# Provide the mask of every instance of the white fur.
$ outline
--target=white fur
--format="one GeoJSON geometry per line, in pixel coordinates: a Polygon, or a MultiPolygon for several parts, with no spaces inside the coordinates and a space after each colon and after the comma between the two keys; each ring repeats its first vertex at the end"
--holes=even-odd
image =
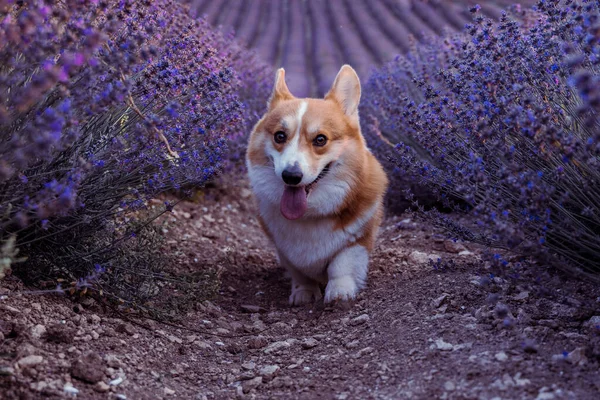
{"type": "Polygon", "coordinates": [[[329,280],[325,290],[325,302],[329,302],[337,299],[344,300],[348,300],[354,298],[359,290],[365,286],[368,268],[368,253],[365,247],[358,245],[344,248],[331,262],[328,268],[328,276],[329,280]]]}
{"type": "Polygon", "coordinates": [[[281,153],[277,152],[271,143],[270,148],[268,148],[268,154],[273,159],[276,175],[280,176],[285,169],[298,163],[303,174],[303,178],[299,185],[306,185],[316,178],[316,175],[312,172],[306,156],[303,152],[299,151],[299,144],[301,135],[302,121],[303,117],[307,110],[309,104],[305,101],[302,101],[293,119],[288,116],[283,118],[282,125],[289,127],[294,124],[296,129],[281,153]]]}
{"type": "Polygon", "coordinates": [[[326,290],[326,301],[331,301],[336,298],[347,299],[354,298],[358,290],[364,286],[368,261],[367,251],[363,246],[352,245],[364,232],[364,228],[374,216],[378,207],[377,202],[355,221],[343,229],[334,229],[334,222],[319,216],[329,215],[341,205],[350,189],[347,182],[335,179],[335,165],[330,172],[314,186],[308,198],[308,210],[304,217],[291,221],[282,216],[280,209],[280,203],[284,188],[283,182],[274,172],[272,167],[250,165],[249,175],[253,190],[258,200],[259,210],[278,250],[280,262],[292,275],[292,293],[290,297],[290,304],[303,304],[320,298],[320,290],[316,282],[329,283],[326,290]],[[330,271],[333,265],[335,273],[334,281],[330,271]],[[345,269],[348,273],[344,275],[340,271],[345,269]]]}
{"type": "MultiPolygon", "coordinates": [[[[248,160],[247,165],[251,185],[258,202],[260,214],[277,248],[280,264],[288,270],[292,278],[292,290],[289,300],[292,305],[301,304],[320,299],[321,293],[318,283],[327,284],[325,292],[325,301],[329,302],[338,299],[347,300],[355,297],[358,291],[365,285],[368,265],[368,252],[364,247],[354,244],[364,233],[366,226],[376,214],[379,204],[375,203],[352,223],[343,229],[336,229],[334,221],[322,217],[332,215],[340,208],[355,183],[341,178],[345,166],[344,154],[362,149],[349,148],[348,143],[344,142],[331,149],[329,157],[323,158],[318,166],[309,166],[298,145],[301,132],[302,120],[307,108],[307,103],[302,101],[294,119],[287,115],[281,123],[289,129],[295,124],[294,134],[281,154],[277,151],[271,141],[265,142],[265,151],[272,161],[273,165],[254,165],[248,160]],[[280,205],[285,185],[281,177],[282,170],[296,162],[300,163],[304,176],[301,185],[310,184],[327,164],[332,163],[329,172],[311,188],[308,198],[307,210],[304,216],[296,220],[288,220],[281,214],[280,205]]],[[[316,127],[309,125],[309,130],[316,127]]]]}

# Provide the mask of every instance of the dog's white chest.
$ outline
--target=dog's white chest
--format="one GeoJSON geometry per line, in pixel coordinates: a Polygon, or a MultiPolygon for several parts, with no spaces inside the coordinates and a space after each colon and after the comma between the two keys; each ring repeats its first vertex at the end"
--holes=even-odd
{"type": "Polygon", "coordinates": [[[328,219],[298,220],[292,221],[285,219],[280,212],[267,205],[260,210],[264,220],[272,236],[277,248],[296,268],[317,274],[321,273],[335,254],[352,240],[352,236],[342,229],[334,229],[334,222],[328,219]]]}

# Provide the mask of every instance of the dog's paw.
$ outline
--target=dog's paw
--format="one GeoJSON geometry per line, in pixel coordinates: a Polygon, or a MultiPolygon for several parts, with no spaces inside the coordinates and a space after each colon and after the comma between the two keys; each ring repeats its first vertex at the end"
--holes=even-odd
{"type": "Polygon", "coordinates": [[[329,303],[336,300],[346,301],[351,300],[355,298],[359,290],[359,288],[355,280],[350,276],[344,276],[330,280],[329,281],[325,290],[325,295],[324,302],[329,303]]]}
{"type": "Polygon", "coordinates": [[[289,304],[293,306],[298,306],[310,303],[314,301],[319,301],[322,297],[321,291],[318,285],[313,286],[301,285],[296,288],[292,287],[292,292],[289,298],[289,304]]]}

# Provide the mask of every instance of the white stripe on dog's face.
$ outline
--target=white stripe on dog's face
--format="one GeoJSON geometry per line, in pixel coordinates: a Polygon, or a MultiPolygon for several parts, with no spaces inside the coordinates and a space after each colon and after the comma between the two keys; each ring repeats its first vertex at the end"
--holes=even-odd
{"type": "Polygon", "coordinates": [[[283,171],[287,168],[292,168],[297,162],[303,174],[303,178],[300,185],[304,185],[310,182],[312,176],[310,166],[306,156],[300,147],[300,141],[303,117],[307,111],[308,105],[307,101],[302,101],[295,116],[288,116],[283,118],[282,125],[289,128],[296,126],[293,135],[286,144],[284,150],[280,153],[271,145],[267,151],[274,161],[275,173],[280,178],[283,171]]]}

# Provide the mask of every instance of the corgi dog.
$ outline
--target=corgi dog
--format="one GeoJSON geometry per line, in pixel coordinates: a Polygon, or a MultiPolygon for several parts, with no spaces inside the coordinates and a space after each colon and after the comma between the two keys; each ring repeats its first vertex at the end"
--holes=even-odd
{"type": "Polygon", "coordinates": [[[370,250],[373,249],[378,229],[383,217],[383,198],[389,182],[382,167],[368,149],[360,128],[358,109],[361,92],[360,80],[353,68],[345,64],[338,73],[330,90],[323,99],[297,98],[291,94],[285,82],[284,68],[278,70],[266,113],[256,124],[251,134],[246,155],[246,161],[251,187],[258,204],[260,225],[276,247],[279,263],[291,274],[292,286],[289,301],[290,305],[302,305],[323,298],[320,285],[325,285],[324,303],[354,299],[366,283],[370,250]]]}

